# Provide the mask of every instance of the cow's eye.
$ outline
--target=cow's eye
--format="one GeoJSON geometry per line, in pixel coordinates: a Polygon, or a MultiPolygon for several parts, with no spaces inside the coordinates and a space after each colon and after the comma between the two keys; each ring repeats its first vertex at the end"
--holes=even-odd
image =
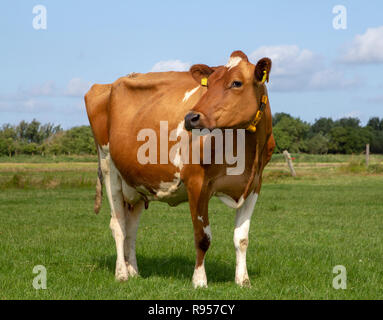
{"type": "Polygon", "coordinates": [[[238,88],[242,86],[242,82],[240,81],[233,81],[231,85],[231,88],[238,88]]]}

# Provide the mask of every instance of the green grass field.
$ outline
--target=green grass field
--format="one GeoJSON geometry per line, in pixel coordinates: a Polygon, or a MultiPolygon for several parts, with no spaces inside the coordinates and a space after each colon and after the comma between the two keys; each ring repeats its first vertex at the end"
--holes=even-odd
{"type": "MultiPolygon", "coordinates": [[[[116,254],[114,241],[109,228],[109,209],[106,198],[99,216],[93,213],[96,163],[1,163],[0,168],[0,299],[383,299],[383,174],[369,170],[351,161],[340,165],[297,162],[297,178],[290,177],[282,163],[276,161],[265,171],[265,180],[252,220],[247,260],[249,274],[252,284],[251,288],[239,288],[234,284],[235,254],[233,243],[234,212],[215,198],[210,203],[210,218],[213,240],[206,258],[208,289],[193,290],[191,281],[195,258],[192,224],[187,202],[175,208],[159,203],[150,203],[149,209],[143,212],[137,239],[137,257],[140,276],[123,283],[113,280],[116,254]],[[31,284],[35,275],[32,271],[35,265],[44,265],[47,270],[47,290],[35,290],[31,284]],[[335,265],[344,265],[347,271],[347,290],[335,290],[331,284],[335,276],[332,272],[335,265]]],[[[375,165],[380,168],[381,157],[375,165]]]]}

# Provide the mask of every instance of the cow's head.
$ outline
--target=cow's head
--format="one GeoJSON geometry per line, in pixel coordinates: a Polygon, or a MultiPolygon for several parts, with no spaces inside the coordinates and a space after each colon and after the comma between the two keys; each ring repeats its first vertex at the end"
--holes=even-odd
{"type": "Polygon", "coordinates": [[[198,102],[185,117],[185,127],[187,130],[208,128],[208,129],[221,128],[246,128],[254,118],[260,106],[262,95],[265,94],[265,86],[263,82],[265,75],[267,82],[271,66],[271,60],[268,58],[263,58],[254,65],[250,63],[246,55],[240,51],[234,51],[231,55],[228,63],[224,66],[212,68],[206,65],[198,64],[191,67],[190,72],[194,79],[200,84],[207,85],[207,91],[198,102]]]}

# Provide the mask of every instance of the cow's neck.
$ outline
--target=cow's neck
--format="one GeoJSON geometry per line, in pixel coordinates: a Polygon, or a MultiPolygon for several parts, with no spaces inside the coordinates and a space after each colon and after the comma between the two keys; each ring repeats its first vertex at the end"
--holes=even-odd
{"type": "Polygon", "coordinates": [[[262,91],[260,108],[257,110],[256,117],[252,123],[247,129],[248,131],[252,132],[256,141],[256,146],[253,163],[250,176],[245,188],[245,190],[243,194],[243,198],[246,199],[251,190],[255,188],[259,185],[264,165],[264,159],[263,154],[267,145],[267,142],[270,137],[271,133],[266,130],[263,135],[261,130],[257,130],[257,129],[262,121],[266,129],[267,125],[265,117],[262,117],[267,106],[268,101],[267,90],[266,86],[264,86],[262,91]]]}

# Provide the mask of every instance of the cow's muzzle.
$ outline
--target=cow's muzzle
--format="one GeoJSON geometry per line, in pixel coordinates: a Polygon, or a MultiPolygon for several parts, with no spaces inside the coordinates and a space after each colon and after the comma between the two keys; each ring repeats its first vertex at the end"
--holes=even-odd
{"type": "Polygon", "coordinates": [[[190,112],[185,116],[184,121],[185,128],[187,131],[191,131],[193,129],[199,128],[200,124],[200,119],[201,117],[199,113],[191,112],[190,112]]]}

